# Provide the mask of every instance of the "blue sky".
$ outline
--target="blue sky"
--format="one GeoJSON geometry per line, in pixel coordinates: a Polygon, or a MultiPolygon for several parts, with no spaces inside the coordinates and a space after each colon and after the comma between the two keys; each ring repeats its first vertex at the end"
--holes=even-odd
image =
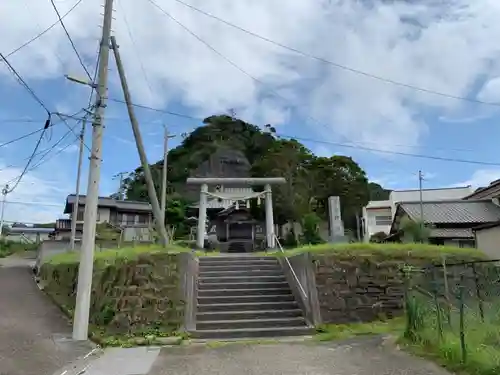
{"type": "MultiPolygon", "coordinates": [[[[500,177],[500,159],[497,142],[500,136],[498,107],[452,99],[389,83],[301,56],[241,32],[187,8],[175,0],[155,0],[158,5],[240,68],[232,66],[146,0],[116,0],[113,29],[119,43],[134,101],[145,106],[190,115],[194,120],[145,109],[136,109],[150,161],[156,162],[162,155],[162,125],[166,123],[171,133],[179,135],[170,143],[173,148],[181,139],[180,135],[202,124],[196,119],[234,109],[238,117],[258,125],[274,124],[280,134],[315,140],[302,142],[319,155],[351,155],[366,171],[371,179],[388,188],[417,188],[417,170],[425,172],[425,187],[464,185],[480,186],[500,177]],[[449,162],[386,154],[330,145],[340,143],[392,151],[489,162],[499,166],[449,162]]],[[[363,2],[289,0],[285,3],[272,1],[184,0],[190,4],[273,40],[353,69],[390,80],[454,96],[489,102],[500,102],[500,47],[491,36],[500,34],[500,3],[486,0],[471,5],[465,1],[433,2],[417,5],[406,2],[363,2]]],[[[89,88],[65,80],[64,74],[86,77],[62,28],[58,25],[8,59],[50,110],[70,114],[87,105],[89,88]]],[[[58,147],[69,146],[60,153],[56,147],[41,165],[27,174],[7,200],[34,204],[7,204],[7,221],[50,221],[61,215],[65,196],[74,191],[77,156],[75,137],[71,133],[58,147]]],[[[104,135],[101,194],[109,195],[119,186],[114,174],[133,170],[139,163],[125,106],[116,102],[108,102],[104,135]]],[[[45,111],[13,77],[4,64],[0,66],[0,144],[40,128],[46,119],[45,111]]],[[[0,7],[2,16],[0,52],[8,54],[57,20],[50,2],[5,0],[0,7]]],[[[88,69],[93,72],[102,18],[102,0],[86,0],[63,20],[88,69]]],[[[37,140],[38,134],[0,149],[0,185],[17,178],[37,140]]],[[[69,130],[64,124],[57,124],[42,140],[40,150],[49,148],[69,130]]],[[[123,99],[112,55],[109,76],[109,98],[123,99]]],[[[78,0],[56,1],[62,15],[78,0]]],[[[86,188],[88,153],[86,157],[81,188],[86,188]]],[[[91,146],[89,125],[85,144],[91,146]]],[[[68,124],[79,131],[75,120],[68,120],[68,124]]]]}

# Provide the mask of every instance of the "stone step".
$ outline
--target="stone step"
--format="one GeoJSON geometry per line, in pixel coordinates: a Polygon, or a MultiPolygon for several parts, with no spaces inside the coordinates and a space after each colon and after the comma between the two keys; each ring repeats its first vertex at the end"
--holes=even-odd
{"type": "Polygon", "coordinates": [[[198,291],[209,290],[213,290],[220,289],[224,290],[231,289],[257,289],[261,290],[270,289],[289,289],[289,285],[286,281],[268,282],[264,281],[262,282],[256,281],[258,282],[246,282],[238,283],[234,282],[230,283],[225,282],[219,283],[198,283],[198,291]]]}
{"type": "Polygon", "coordinates": [[[201,256],[198,258],[200,263],[227,263],[225,262],[232,263],[278,263],[277,259],[272,256],[266,256],[244,255],[239,255],[225,256],[201,256]]]}
{"type": "Polygon", "coordinates": [[[253,319],[231,320],[202,321],[196,321],[196,330],[209,330],[232,329],[264,328],[293,327],[301,327],[306,326],[305,319],[302,317],[296,317],[288,318],[253,319]]]}
{"type": "Polygon", "coordinates": [[[199,273],[199,278],[220,276],[224,277],[235,276],[276,276],[283,275],[283,271],[281,268],[277,269],[264,270],[260,269],[254,269],[250,268],[245,270],[240,270],[232,271],[234,270],[226,271],[204,271],[199,273]]]}
{"type": "Polygon", "coordinates": [[[244,264],[224,265],[201,264],[200,262],[199,269],[200,272],[206,272],[213,271],[211,272],[220,271],[224,272],[227,271],[246,271],[251,270],[256,271],[260,270],[264,270],[283,271],[279,264],[271,264],[273,263],[267,264],[252,265],[244,264]]]}
{"type": "Polygon", "coordinates": [[[226,339],[249,338],[256,339],[261,338],[302,336],[311,335],[314,333],[314,329],[310,327],[305,326],[303,327],[291,327],[279,328],[275,327],[271,328],[245,329],[234,329],[212,330],[195,330],[190,333],[192,338],[201,339],[226,339]]]}
{"type": "Polygon", "coordinates": [[[206,312],[198,312],[196,319],[197,322],[214,321],[229,321],[233,320],[236,321],[258,319],[280,319],[289,318],[302,317],[302,311],[296,307],[295,309],[283,310],[264,310],[242,311],[228,311],[206,312]]]}
{"type": "Polygon", "coordinates": [[[240,294],[236,295],[228,293],[221,293],[218,290],[218,294],[210,295],[198,295],[198,304],[201,305],[236,304],[247,303],[254,303],[277,302],[293,302],[295,301],[294,297],[291,292],[287,293],[283,293],[283,291],[277,291],[273,294],[240,294]]]}
{"type": "Polygon", "coordinates": [[[282,274],[280,275],[273,275],[269,276],[265,275],[237,276],[217,276],[211,277],[201,276],[199,279],[200,284],[212,284],[233,283],[237,284],[246,283],[267,283],[286,282],[286,277],[282,274]]]}
{"type": "Polygon", "coordinates": [[[257,302],[235,303],[204,304],[198,304],[197,309],[198,313],[213,312],[219,312],[242,311],[249,311],[272,310],[290,310],[297,309],[298,305],[296,301],[292,301],[278,302],[273,301],[271,302],[257,302]]]}
{"type": "Polygon", "coordinates": [[[283,288],[249,289],[233,289],[229,288],[225,289],[209,289],[209,288],[198,290],[198,297],[206,297],[227,296],[231,296],[235,297],[247,295],[256,295],[254,296],[262,295],[260,296],[269,295],[283,295],[292,294],[291,290],[287,287],[288,288],[283,288]]]}

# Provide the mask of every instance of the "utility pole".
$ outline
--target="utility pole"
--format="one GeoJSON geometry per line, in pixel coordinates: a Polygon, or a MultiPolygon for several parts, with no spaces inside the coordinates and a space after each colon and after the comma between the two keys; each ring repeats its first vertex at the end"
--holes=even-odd
{"type": "Polygon", "coordinates": [[[3,196],[1,205],[0,224],[0,237],[3,237],[4,216],[6,201],[6,197],[8,193],[9,189],[8,183],[2,190],[2,194],[3,196]]]}
{"type": "MultiPolygon", "coordinates": [[[[423,174],[421,170],[420,169],[418,173],[419,185],[419,193],[420,213],[420,224],[421,234],[423,233],[424,223],[423,201],[423,195],[422,186],[423,178],[423,174]]],[[[423,241],[423,239],[420,240],[423,241]]]]}
{"type": "Polygon", "coordinates": [[[83,233],[82,237],[75,312],[73,326],[73,340],[88,340],[88,328],[91,297],[94,253],[96,229],[97,210],[102,152],[103,123],[106,104],[109,56],[109,46],[113,8],[113,0],[105,0],[102,33],[99,51],[99,61],[96,103],[93,123],[92,142],[84,218],[83,233]]]}
{"type": "Polygon", "coordinates": [[[161,211],[151,172],[145,151],[143,142],[139,127],[132,103],[131,97],[125,75],[124,69],[115,36],[111,36],[111,45],[113,50],[120,79],[133,131],[139,155],[144,172],[149,197],[151,202],[156,229],[161,239],[162,245],[166,246],[168,243],[168,236],[162,217],[161,211]]]}
{"type": "Polygon", "coordinates": [[[84,147],[84,140],[86,124],[87,120],[85,116],[82,121],[82,126],[80,136],[79,153],[78,162],[76,183],[75,196],[75,201],[73,206],[73,210],[71,224],[71,229],[70,248],[73,252],[75,249],[76,227],[78,218],[79,206],[79,191],[80,187],[81,171],[83,159],[84,147]]]}
{"type": "Polygon", "coordinates": [[[167,176],[168,166],[167,162],[168,158],[168,139],[176,137],[174,135],[170,135],[166,126],[164,126],[164,158],[162,174],[161,197],[161,220],[164,225],[166,225],[165,220],[166,203],[167,189],[167,176]]]}
{"type": "Polygon", "coordinates": [[[119,200],[125,200],[125,193],[123,187],[123,176],[127,174],[126,172],[120,172],[113,176],[115,178],[119,177],[119,188],[118,190],[119,200]]]}

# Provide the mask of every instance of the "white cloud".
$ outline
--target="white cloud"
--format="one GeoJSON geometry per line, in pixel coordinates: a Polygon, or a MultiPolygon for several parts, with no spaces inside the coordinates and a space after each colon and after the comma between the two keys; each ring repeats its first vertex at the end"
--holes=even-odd
{"type": "MultiPolygon", "coordinates": [[[[71,187],[62,181],[48,180],[43,172],[33,172],[25,175],[14,191],[8,194],[6,200],[8,202],[5,207],[4,218],[7,222],[24,222],[28,223],[51,222],[62,216],[64,205],[64,201],[71,187]]],[[[4,186],[8,182],[10,188],[14,187],[16,181],[22,170],[21,168],[7,167],[0,161],[0,186],[4,186]]]]}
{"type": "MultiPolygon", "coordinates": [[[[273,46],[192,11],[173,1],[155,0],[165,9],[222,53],[264,84],[260,84],[228,64],[147,2],[128,1],[117,3],[113,28],[118,40],[134,99],[138,102],[156,106],[177,102],[192,108],[197,115],[211,114],[235,108],[243,117],[261,123],[285,123],[294,111],[300,115],[300,127],[313,127],[323,140],[375,141],[388,150],[392,144],[416,145],[428,126],[420,115],[422,107],[436,109],[445,116],[463,107],[461,102],[386,83],[344,70],[331,67],[273,46]],[[134,47],[130,39],[124,14],[136,42],[134,47]],[[145,80],[140,61],[149,79],[145,80]],[[274,96],[270,91],[278,92],[280,97],[274,96]],[[310,118],[319,119],[323,126],[310,118]]],[[[495,0],[472,2],[464,0],[414,2],[324,0],[320,1],[290,0],[286,2],[262,0],[188,0],[191,4],[279,42],[350,67],[411,85],[459,96],[467,96],[481,77],[490,78],[478,97],[496,98],[500,46],[491,35],[500,35],[500,3],[495,0]]],[[[61,28],[55,28],[10,59],[26,78],[40,80],[60,78],[67,72],[82,76],[82,70],[61,28]]],[[[11,51],[56,20],[49,2],[4,0],[0,8],[3,20],[0,26],[0,51],[11,51]]],[[[79,50],[90,65],[94,61],[100,30],[102,0],[86,0],[64,20],[79,50]]],[[[117,76],[112,62],[110,96],[121,96],[117,76]]],[[[75,2],[59,2],[60,13],[65,13],[75,2]]],[[[67,92],[81,92],[73,85],[67,84],[67,92]]]]}
{"type": "Polygon", "coordinates": [[[467,186],[469,185],[475,188],[488,186],[491,182],[500,178],[500,169],[481,169],[474,172],[470,178],[465,181],[456,184],[453,186],[467,186]]]}

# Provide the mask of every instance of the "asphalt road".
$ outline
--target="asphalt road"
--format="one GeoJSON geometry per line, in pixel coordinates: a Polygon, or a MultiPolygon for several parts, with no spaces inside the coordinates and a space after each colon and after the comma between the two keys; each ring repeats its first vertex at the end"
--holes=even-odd
{"type": "Polygon", "coordinates": [[[32,261],[28,259],[11,258],[9,259],[0,259],[0,375],[51,375],[60,368],[91,351],[91,346],[87,343],[76,343],[69,340],[71,336],[71,328],[68,321],[59,310],[38,288],[35,283],[29,266],[32,261]]]}
{"type": "Polygon", "coordinates": [[[235,375],[354,375],[450,375],[450,373],[427,361],[412,356],[404,352],[397,350],[391,345],[384,345],[381,337],[351,340],[335,344],[297,343],[264,344],[258,345],[232,344],[217,348],[198,347],[172,348],[163,348],[148,375],[235,375]]]}

